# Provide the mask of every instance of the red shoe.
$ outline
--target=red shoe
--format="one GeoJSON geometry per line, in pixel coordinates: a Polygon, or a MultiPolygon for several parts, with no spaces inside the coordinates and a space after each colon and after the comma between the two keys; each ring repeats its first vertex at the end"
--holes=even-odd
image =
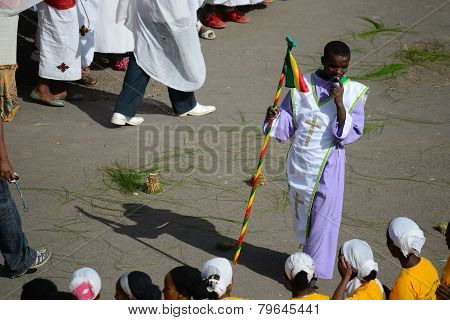
{"type": "Polygon", "coordinates": [[[227,13],[225,13],[226,20],[238,23],[245,23],[249,22],[250,19],[244,15],[240,13],[237,9],[233,9],[233,10],[227,13]]]}
{"type": "Polygon", "coordinates": [[[211,28],[220,29],[222,29],[226,27],[226,24],[215,14],[210,14],[202,19],[202,24],[211,28]]]}

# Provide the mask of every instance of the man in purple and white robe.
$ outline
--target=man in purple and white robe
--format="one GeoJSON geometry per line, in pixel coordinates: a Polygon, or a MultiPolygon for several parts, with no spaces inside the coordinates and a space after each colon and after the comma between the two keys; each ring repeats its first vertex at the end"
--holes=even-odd
{"type": "Polygon", "coordinates": [[[302,93],[295,89],[291,89],[278,110],[268,109],[266,120],[274,118],[271,136],[280,141],[286,141],[294,137],[288,156],[286,165],[289,187],[289,195],[293,216],[295,233],[298,240],[304,248],[304,252],[310,255],[315,262],[316,267],[315,276],[322,279],[331,279],[333,275],[343,203],[345,168],[345,153],[344,146],[357,140],[362,136],[364,127],[364,108],[368,93],[368,87],[344,77],[350,60],[350,50],[344,42],[333,41],[326,45],[322,59],[323,69],[304,76],[305,81],[310,89],[308,93],[302,93]]]}

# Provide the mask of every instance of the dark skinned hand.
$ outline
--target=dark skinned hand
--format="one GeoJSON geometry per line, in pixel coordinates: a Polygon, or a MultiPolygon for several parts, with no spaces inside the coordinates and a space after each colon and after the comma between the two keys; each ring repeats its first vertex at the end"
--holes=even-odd
{"type": "Polygon", "coordinates": [[[343,101],[344,87],[342,82],[340,78],[338,78],[339,85],[337,85],[333,87],[331,92],[334,97],[334,99],[336,106],[344,106],[343,101]]]}
{"type": "Polygon", "coordinates": [[[350,279],[353,273],[353,271],[351,265],[346,261],[345,257],[341,255],[340,257],[339,255],[338,268],[339,272],[342,278],[349,279],[350,279]]]}
{"type": "Polygon", "coordinates": [[[14,173],[13,167],[8,159],[3,159],[1,160],[0,161],[0,177],[5,179],[9,181],[14,180],[16,179],[16,175],[14,173]]]}
{"type": "Polygon", "coordinates": [[[445,285],[440,285],[437,290],[436,293],[437,296],[439,300],[450,300],[450,287],[449,287],[445,285]]]}
{"type": "Polygon", "coordinates": [[[280,109],[274,109],[273,106],[269,106],[268,110],[267,108],[266,116],[266,120],[268,120],[276,118],[280,111],[278,110],[280,109]]]}

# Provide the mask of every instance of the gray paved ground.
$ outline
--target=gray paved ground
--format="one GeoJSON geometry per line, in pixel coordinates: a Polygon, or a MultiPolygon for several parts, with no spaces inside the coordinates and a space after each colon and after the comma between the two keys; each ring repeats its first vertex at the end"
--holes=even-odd
{"type": "MultiPolygon", "coordinates": [[[[252,23],[244,25],[229,24],[227,29],[217,32],[218,40],[202,42],[207,68],[207,82],[197,95],[202,103],[216,104],[218,112],[204,117],[182,119],[171,116],[166,90],[153,82],[149,88],[149,98],[141,109],[146,125],[139,128],[111,128],[108,123],[124,74],[108,69],[96,72],[101,82],[95,90],[76,88],[86,96],[85,101],[59,109],[37,105],[26,98],[33,84],[33,67],[24,62],[18,76],[23,108],[6,130],[8,147],[15,170],[21,174],[25,195],[32,211],[22,215],[24,229],[33,247],[49,246],[55,255],[45,268],[16,280],[0,277],[0,298],[18,299],[22,284],[36,277],[44,277],[55,281],[60,289],[66,289],[73,270],[88,265],[99,271],[103,281],[103,299],[113,299],[115,282],[122,273],[134,270],[146,270],[161,287],[166,272],[183,262],[200,268],[203,262],[215,255],[231,257],[232,253],[216,250],[216,242],[238,236],[249,190],[241,181],[250,176],[262,138],[244,128],[259,128],[267,106],[271,103],[285,48],[284,37],[289,33],[301,43],[296,55],[306,71],[318,66],[322,47],[329,39],[346,39],[354,50],[352,75],[360,74],[383,64],[396,63],[395,51],[419,41],[450,42],[449,5],[439,7],[450,2],[433,0],[367,1],[356,0],[334,1],[325,0],[309,1],[276,1],[265,10],[254,10],[248,13],[252,23]],[[154,197],[139,193],[129,196],[116,192],[105,186],[100,168],[118,161],[133,167],[145,165],[145,157],[165,154],[169,169],[162,174],[165,192],[154,197]],[[414,26],[410,32],[399,37],[396,33],[380,34],[370,39],[354,38],[351,33],[368,30],[372,27],[358,16],[374,17],[389,26],[414,26]],[[145,133],[153,132],[155,127],[165,134],[155,150],[145,143],[145,133]],[[221,127],[217,142],[212,129],[208,125],[221,127]],[[218,169],[205,174],[208,165],[218,169]],[[425,16],[438,7],[434,15],[425,16]]],[[[450,97],[448,66],[415,66],[392,79],[365,81],[372,88],[365,113],[372,126],[381,126],[347,149],[347,166],[344,214],[339,242],[359,237],[370,242],[380,266],[380,280],[391,286],[399,269],[399,264],[391,258],[385,244],[385,230],[388,222],[396,216],[405,215],[415,219],[427,234],[427,241],[423,253],[441,271],[448,254],[442,235],[431,229],[436,222],[449,220],[450,157],[448,101],[450,97]]],[[[268,182],[258,193],[240,265],[235,268],[234,294],[253,299],[287,299],[289,294],[280,282],[282,266],[287,255],[297,250],[288,203],[285,199],[286,184],[281,165],[289,146],[272,144],[268,160],[270,171],[266,175],[268,182]]],[[[318,282],[322,293],[331,294],[340,279],[336,270],[334,280],[318,282]]]]}

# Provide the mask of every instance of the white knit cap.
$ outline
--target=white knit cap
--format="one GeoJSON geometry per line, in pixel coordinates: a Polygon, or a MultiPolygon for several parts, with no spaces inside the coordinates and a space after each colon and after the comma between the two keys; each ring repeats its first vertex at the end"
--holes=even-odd
{"type": "Polygon", "coordinates": [[[292,281],[299,272],[303,271],[307,273],[307,278],[310,283],[314,275],[315,268],[315,264],[312,258],[308,255],[302,252],[298,252],[288,257],[285,264],[285,270],[287,277],[292,281]]]}
{"type": "Polygon", "coordinates": [[[96,271],[91,268],[86,267],[78,270],[74,272],[71,283],[69,288],[70,292],[76,296],[78,300],[92,300],[96,298],[99,294],[101,290],[101,281],[100,277],[96,271]]]}
{"type": "Polygon", "coordinates": [[[369,245],[365,241],[354,239],[345,242],[342,247],[342,253],[348,263],[350,264],[354,271],[358,273],[358,277],[361,281],[365,277],[369,275],[373,270],[378,272],[378,264],[374,260],[373,253],[369,245]]]}
{"type": "Polygon", "coordinates": [[[216,292],[219,298],[225,294],[228,286],[232,283],[232,267],[230,263],[227,259],[223,258],[214,258],[209,260],[204,264],[202,274],[203,279],[208,279],[208,284],[207,288],[208,292],[216,292]],[[214,278],[211,276],[216,276],[214,278]]]}
{"type": "Polygon", "coordinates": [[[402,252],[405,257],[412,253],[419,257],[422,248],[425,242],[425,237],[423,232],[416,223],[412,220],[408,218],[404,217],[398,217],[392,221],[389,225],[388,232],[390,238],[394,243],[402,252]]]}

